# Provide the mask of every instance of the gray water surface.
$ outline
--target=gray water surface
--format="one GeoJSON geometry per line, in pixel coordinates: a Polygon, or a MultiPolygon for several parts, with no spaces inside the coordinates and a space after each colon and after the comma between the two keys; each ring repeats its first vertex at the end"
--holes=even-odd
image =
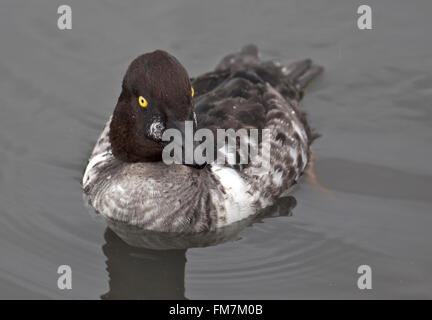
{"type": "Polygon", "coordinates": [[[57,29],[57,8],[61,3],[52,0],[28,1],[6,0],[0,6],[0,298],[146,298],[228,299],[233,298],[281,299],[294,298],[432,298],[432,174],[430,165],[432,157],[432,41],[432,1],[368,1],[373,11],[373,30],[357,30],[357,1],[302,1],[298,0],[234,1],[183,0],[179,1],[63,1],[72,7],[73,28],[64,32],[57,29]],[[281,205],[281,216],[261,220],[244,229],[226,242],[207,247],[178,250],[152,250],[130,246],[106,227],[106,223],[91,216],[83,204],[80,180],[90,152],[119,95],[123,75],[130,61],[138,55],[159,48],[173,53],[194,76],[212,69],[221,57],[248,43],[257,43],[264,57],[278,59],[285,63],[308,56],[325,67],[325,73],[308,88],[303,104],[313,126],[323,136],[313,144],[315,180],[306,175],[292,194],[296,201],[294,209],[281,205]],[[57,286],[57,267],[64,264],[70,265],[73,273],[73,290],[59,290],[57,286]],[[357,267],[364,264],[371,266],[373,273],[373,290],[357,289],[357,267]]]}

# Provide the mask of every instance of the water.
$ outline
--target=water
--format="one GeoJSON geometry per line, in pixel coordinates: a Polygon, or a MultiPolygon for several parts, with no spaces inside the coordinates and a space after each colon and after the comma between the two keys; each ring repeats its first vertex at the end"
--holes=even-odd
{"type": "Polygon", "coordinates": [[[216,298],[432,298],[432,251],[431,247],[432,205],[431,188],[432,124],[431,87],[432,43],[430,39],[432,3],[428,1],[389,1],[371,2],[373,13],[373,31],[359,31],[356,22],[358,1],[217,1],[156,1],[149,3],[138,1],[69,1],[73,12],[73,30],[60,32],[57,28],[57,2],[49,0],[34,2],[10,0],[0,4],[0,36],[1,42],[0,83],[0,298],[216,298]],[[311,57],[326,68],[324,75],[310,87],[303,102],[312,124],[323,136],[314,143],[316,184],[307,176],[292,194],[296,201],[280,207],[282,216],[264,219],[245,228],[227,242],[200,248],[157,251],[129,246],[100,221],[89,214],[83,203],[80,181],[89,154],[104,123],[114,108],[125,68],[136,55],[159,48],[167,50],[177,56],[193,76],[208,71],[223,55],[251,42],[257,43],[264,56],[287,62],[300,58],[311,57]],[[373,271],[373,290],[360,291],[357,287],[357,266],[369,264],[373,271]],[[61,291],[57,287],[57,267],[63,264],[71,265],[73,273],[73,289],[61,291]]]}

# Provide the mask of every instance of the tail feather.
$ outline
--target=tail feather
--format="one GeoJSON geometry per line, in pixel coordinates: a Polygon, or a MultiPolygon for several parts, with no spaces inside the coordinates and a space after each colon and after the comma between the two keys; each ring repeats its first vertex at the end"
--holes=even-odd
{"type": "Polygon", "coordinates": [[[296,82],[300,89],[301,90],[302,90],[307,87],[308,84],[322,73],[324,69],[322,66],[311,66],[311,67],[298,77],[296,82]]]}
{"type": "Polygon", "coordinates": [[[288,65],[284,71],[284,72],[290,80],[295,81],[298,77],[309,69],[312,64],[312,60],[310,59],[306,59],[298,61],[297,61],[288,65]]]}
{"type": "Polygon", "coordinates": [[[289,65],[284,72],[287,76],[290,81],[295,84],[298,90],[302,90],[315,78],[323,72],[323,67],[319,66],[313,65],[311,59],[300,60],[289,65]]]}
{"type": "Polygon", "coordinates": [[[236,77],[244,78],[254,83],[262,81],[270,83],[274,87],[284,96],[297,100],[302,100],[304,90],[310,82],[323,72],[323,67],[314,65],[311,59],[306,59],[294,62],[285,67],[271,61],[260,61],[257,46],[251,44],[245,46],[239,51],[225,56],[216,67],[216,71],[228,70],[236,77]]]}

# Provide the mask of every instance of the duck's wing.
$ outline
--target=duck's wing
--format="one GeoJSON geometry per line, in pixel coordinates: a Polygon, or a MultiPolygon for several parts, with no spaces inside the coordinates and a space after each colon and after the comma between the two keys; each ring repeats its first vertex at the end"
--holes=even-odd
{"type": "MultiPolygon", "coordinates": [[[[273,61],[260,61],[258,54],[258,48],[254,45],[247,45],[238,52],[230,54],[223,58],[217,66],[214,71],[206,73],[196,78],[191,79],[195,94],[195,110],[200,128],[232,128],[237,130],[241,128],[256,128],[261,129],[265,127],[267,108],[264,94],[268,91],[267,85],[276,90],[285,100],[298,102],[302,99],[304,90],[308,83],[319,75],[324,69],[320,66],[313,65],[310,59],[301,60],[285,66],[273,61]]],[[[299,110],[299,115],[306,126],[308,126],[303,113],[299,110]]]]}
{"type": "Polygon", "coordinates": [[[250,45],[243,48],[240,52],[228,55],[219,63],[215,70],[193,79],[192,84],[195,91],[195,111],[198,121],[198,128],[208,128],[214,132],[218,129],[267,129],[270,135],[270,144],[271,154],[270,161],[265,174],[258,174],[253,161],[249,164],[240,168],[243,176],[250,181],[251,189],[261,189],[264,197],[279,196],[285,190],[295,183],[304,170],[309,160],[309,148],[314,136],[309,126],[304,112],[297,106],[302,97],[305,86],[322,71],[321,67],[313,65],[310,59],[299,61],[287,66],[283,66],[271,61],[263,62],[259,60],[257,47],[250,45]]]}

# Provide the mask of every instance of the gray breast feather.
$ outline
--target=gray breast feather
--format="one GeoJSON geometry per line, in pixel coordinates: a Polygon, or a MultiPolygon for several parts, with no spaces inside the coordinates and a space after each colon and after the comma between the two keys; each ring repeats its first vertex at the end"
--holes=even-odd
{"type": "Polygon", "coordinates": [[[213,176],[210,168],[198,170],[182,165],[166,165],[161,162],[139,163],[127,163],[119,161],[112,155],[108,138],[110,119],[97,142],[90,159],[83,178],[83,188],[89,202],[96,211],[105,217],[139,226],[151,230],[167,232],[197,232],[215,229],[224,223],[224,214],[217,215],[223,208],[224,198],[221,188],[213,176]]]}

